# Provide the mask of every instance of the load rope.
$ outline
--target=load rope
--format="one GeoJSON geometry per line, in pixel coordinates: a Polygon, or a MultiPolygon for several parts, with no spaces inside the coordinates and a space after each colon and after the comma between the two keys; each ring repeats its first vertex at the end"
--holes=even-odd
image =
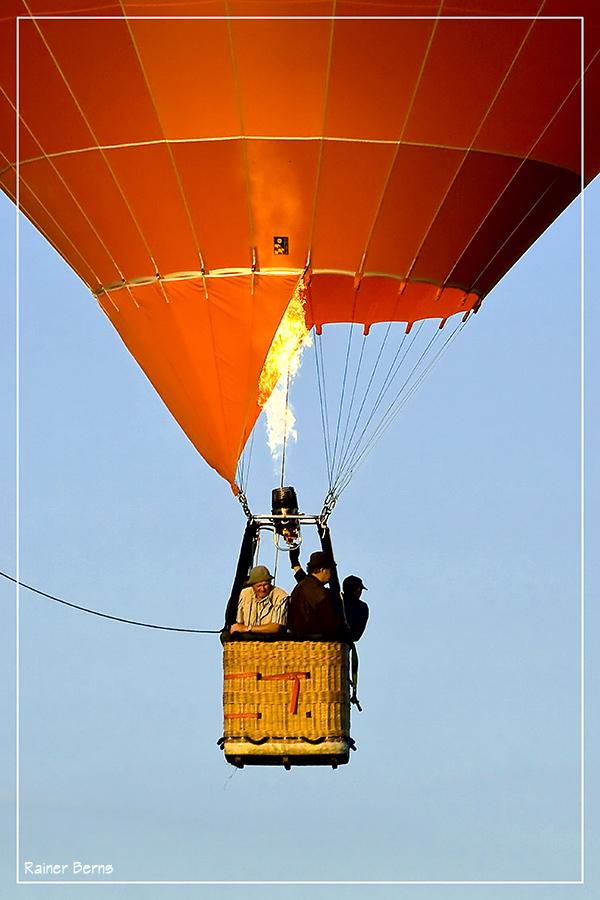
{"type": "Polygon", "coordinates": [[[215,630],[195,629],[166,626],[141,622],[127,619],[107,614],[77,605],[56,597],[24,583],[3,572],[0,571],[1,576],[21,587],[59,603],[81,611],[101,617],[128,624],[162,630],[180,632],[210,634],[220,634],[222,629],[215,630]]]}
{"type": "Polygon", "coordinates": [[[405,332],[386,371],[381,374],[382,379],[369,413],[365,412],[368,398],[374,386],[376,373],[380,366],[383,352],[393,323],[388,324],[368,379],[368,368],[365,374],[366,388],[357,412],[355,399],[358,389],[358,378],[364,362],[364,338],[360,349],[356,373],[344,425],[342,413],[349,365],[350,340],[347,344],[335,436],[329,434],[329,417],[322,340],[315,340],[315,356],[317,363],[317,377],[328,478],[328,491],[320,517],[325,523],[341,494],[349,484],[358,469],[378,444],[426,377],[432,370],[448,347],[462,330],[466,321],[466,317],[454,327],[440,348],[441,325],[429,338],[420,354],[415,346],[425,322],[421,320],[408,342],[405,332]],[[385,410],[381,413],[382,406],[413,347],[419,355],[385,410]],[[343,436],[338,439],[343,427],[343,436]]]}

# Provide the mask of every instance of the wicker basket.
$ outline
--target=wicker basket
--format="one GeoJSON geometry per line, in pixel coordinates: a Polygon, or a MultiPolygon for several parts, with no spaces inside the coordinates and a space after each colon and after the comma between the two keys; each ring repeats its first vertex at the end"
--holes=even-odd
{"type": "Polygon", "coordinates": [[[330,765],[334,767],[348,762],[351,741],[349,737],[350,719],[349,662],[348,646],[344,643],[323,641],[234,641],[224,644],[224,736],[221,741],[227,761],[239,767],[246,765],[330,765]]]}

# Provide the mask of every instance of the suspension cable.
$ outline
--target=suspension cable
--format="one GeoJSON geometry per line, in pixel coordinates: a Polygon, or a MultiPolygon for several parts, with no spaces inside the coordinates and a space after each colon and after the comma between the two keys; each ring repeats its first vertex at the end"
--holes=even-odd
{"type": "Polygon", "coordinates": [[[325,455],[329,489],[332,486],[333,474],[329,446],[329,428],[327,398],[322,350],[322,344],[321,335],[317,333],[315,336],[315,358],[319,396],[325,455]]]}
{"type": "Polygon", "coordinates": [[[343,375],[341,393],[338,412],[337,421],[333,451],[333,464],[335,465],[342,413],[344,403],[346,383],[347,378],[349,361],[352,342],[353,328],[352,323],[349,323],[349,329],[348,338],[343,375]]]}
{"type": "Polygon", "coordinates": [[[362,448],[357,447],[353,458],[347,465],[344,477],[339,480],[335,488],[336,499],[348,485],[354,474],[392,426],[406,405],[412,397],[425,378],[439,361],[449,346],[463,329],[465,323],[463,322],[457,326],[427,365],[419,374],[416,380],[404,394],[408,379],[404,383],[389,406],[370,438],[362,448]]]}
{"type": "MultiPolygon", "coordinates": [[[[372,387],[384,350],[393,323],[389,322],[372,371],[359,409],[349,438],[346,447],[342,449],[342,456],[340,467],[343,468],[343,463],[353,439],[372,387]]],[[[393,364],[405,341],[406,335],[404,334],[396,355],[391,363],[393,364]]],[[[366,337],[363,337],[363,350],[365,345],[366,337]]]]}
{"type": "MultiPolygon", "coordinates": [[[[399,352],[398,350],[387,373],[372,410],[355,442],[351,452],[347,454],[344,463],[344,469],[341,469],[334,485],[335,490],[344,470],[351,468],[354,460],[361,447],[361,443],[386,396],[399,372],[404,360],[417,339],[423,323],[421,322],[418,331],[415,335],[399,361],[394,368],[394,364],[399,352]]],[[[396,397],[402,393],[439,334],[439,330],[432,337],[409,373],[396,397]]],[[[389,410],[382,416],[382,422],[389,410]]],[[[377,425],[376,431],[381,426],[377,425]]]]}
{"type": "MultiPolygon", "coordinates": [[[[396,363],[406,341],[406,332],[403,336],[399,346],[389,366],[371,412],[366,421],[361,432],[355,442],[354,447],[359,446],[386,393],[411,349],[419,334],[423,323],[420,324],[416,332],[397,364],[396,363]]],[[[367,390],[354,424],[344,455],[340,462],[338,469],[338,478],[341,472],[345,469],[352,444],[362,414],[383,352],[384,345],[387,339],[391,326],[390,322],[375,364],[367,390]]]]}
{"type": "Polygon", "coordinates": [[[244,493],[247,489],[254,445],[255,435],[255,429],[253,429],[246,445],[240,457],[236,474],[236,482],[244,493]]]}
{"type": "Polygon", "coordinates": [[[347,385],[349,362],[349,341],[342,380],[340,407],[337,418],[335,451],[332,456],[331,439],[325,386],[322,342],[318,342],[317,369],[327,467],[329,476],[329,489],[320,518],[326,521],[342,491],[347,487],[353,476],[396,420],[400,413],[465,325],[466,320],[460,321],[440,347],[441,330],[438,326],[427,342],[384,411],[383,405],[413,349],[417,348],[417,343],[426,321],[422,320],[409,338],[405,332],[391,360],[382,376],[373,405],[367,416],[365,410],[368,397],[375,386],[375,376],[383,360],[383,354],[393,323],[388,324],[369,376],[365,392],[357,412],[355,396],[360,393],[358,376],[365,365],[365,346],[364,339],[358,354],[357,372],[355,376],[342,438],[339,442],[341,412],[347,385]]]}
{"type": "Polygon", "coordinates": [[[340,450],[340,459],[343,460],[347,447],[346,440],[352,414],[359,379],[362,367],[366,341],[366,335],[363,334],[359,358],[354,379],[348,413],[340,450]]]}
{"type": "MultiPolygon", "coordinates": [[[[431,339],[419,359],[415,364],[386,410],[366,443],[361,448],[360,441],[356,444],[352,455],[347,462],[347,470],[355,470],[373,450],[381,440],[402,409],[413,395],[433,366],[431,361],[426,368],[420,372],[415,382],[411,385],[411,381],[421,363],[431,348],[437,335],[436,333],[431,339]]],[[[384,401],[382,395],[380,402],[384,401]]]]}

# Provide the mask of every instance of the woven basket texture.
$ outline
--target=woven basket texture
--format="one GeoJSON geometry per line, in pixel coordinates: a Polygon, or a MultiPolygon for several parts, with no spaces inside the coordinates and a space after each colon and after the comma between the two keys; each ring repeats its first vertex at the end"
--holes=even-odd
{"type": "Polygon", "coordinates": [[[291,641],[257,642],[229,642],[224,645],[224,738],[231,739],[248,737],[253,740],[303,737],[314,740],[348,735],[350,726],[349,657],[347,644],[335,642],[291,641]]]}

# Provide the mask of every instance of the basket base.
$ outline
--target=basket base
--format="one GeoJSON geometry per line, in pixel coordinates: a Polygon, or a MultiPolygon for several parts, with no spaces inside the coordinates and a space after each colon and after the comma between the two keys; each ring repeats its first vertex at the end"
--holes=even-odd
{"type": "Polygon", "coordinates": [[[270,741],[263,745],[257,745],[246,741],[224,740],[223,748],[227,762],[239,768],[249,765],[260,766],[282,766],[288,770],[293,766],[330,766],[334,768],[349,763],[349,743],[343,739],[324,741],[316,746],[298,741],[270,741]]]}

